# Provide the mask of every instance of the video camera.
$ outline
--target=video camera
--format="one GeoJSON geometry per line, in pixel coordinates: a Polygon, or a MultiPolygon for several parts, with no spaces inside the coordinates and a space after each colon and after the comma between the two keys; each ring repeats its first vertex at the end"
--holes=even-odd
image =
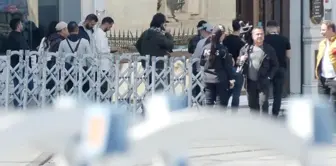
{"type": "Polygon", "coordinates": [[[242,40],[249,44],[251,44],[253,42],[252,39],[252,33],[253,25],[251,25],[248,23],[244,23],[244,21],[239,21],[240,27],[240,36],[242,40]]]}

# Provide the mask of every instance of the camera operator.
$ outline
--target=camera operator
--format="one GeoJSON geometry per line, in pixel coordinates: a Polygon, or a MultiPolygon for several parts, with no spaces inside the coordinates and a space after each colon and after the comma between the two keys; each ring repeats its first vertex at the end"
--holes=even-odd
{"type": "Polygon", "coordinates": [[[236,72],[242,72],[247,78],[246,83],[246,87],[248,95],[248,104],[251,111],[260,111],[260,106],[263,113],[268,114],[268,109],[269,105],[268,101],[269,91],[270,82],[273,78],[275,74],[278,69],[278,63],[276,55],[274,49],[269,45],[264,42],[264,32],[262,28],[258,27],[252,30],[252,39],[253,43],[248,43],[240,50],[240,54],[238,58],[238,65],[242,66],[243,70],[239,70],[236,72]]]}
{"type": "Polygon", "coordinates": [[[236,19],[232,21],[232,25],[233,31],[230,35],[226,36],[223,41],[223,45],[227,47],[228,51],[232,56],[234,60],[233,76],[235,80],[235,84],[234,88],[230,89],[229,92],[229,98],[232,96],[231,106],[232,110],[237,111],[239,106],[239,101],[244,79],[242,74],[238,72],[237,74],[236,70],[237,66],[235,63],[236,62],[239,55],[240,50],[245,44],[245,42],[241,39],[240,34],[241,36],[240,31],[241,27],[240,22],[242,20],[236,19]]]}
{"type": "Polygon", "coordinates": [[[273,79],[272,78],[273,91],[273,95],[274,101],[273,99],[272,115],[277,116],[278,116],[281,106],[281,102],[282,98],[283,88],[285,80],[285,74],[287,70],[287,61],[290,57],[289,50],[290,52],[291,46],[289,40],[285,37],[279,34],[279,26],[277,22],[273,20],[267,22],[266,27],[267,34],[265,37],[265,42],[273,47],[276,53],[277,58],[279,63],[279,67],[273,79]]]}

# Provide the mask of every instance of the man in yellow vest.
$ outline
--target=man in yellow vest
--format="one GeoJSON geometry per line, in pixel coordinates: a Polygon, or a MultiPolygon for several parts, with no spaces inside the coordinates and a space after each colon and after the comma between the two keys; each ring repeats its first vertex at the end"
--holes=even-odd
{"type": "Polygon", "coordinates": [[[336,105],[336,92],[334,86],[330,86],[336,81],[336,71],[335,73],[336,65],[336,27],[334,23],[330,21],[324,21],[321,26],[321,34],[323,35],[324,39],[320,42],[318,52],[318,54],[316,58],[316,62],[315,75],[318,80],[318,93],[324,95],[329,98],[331,97],[331,98],[334,102],[336,105]]]}

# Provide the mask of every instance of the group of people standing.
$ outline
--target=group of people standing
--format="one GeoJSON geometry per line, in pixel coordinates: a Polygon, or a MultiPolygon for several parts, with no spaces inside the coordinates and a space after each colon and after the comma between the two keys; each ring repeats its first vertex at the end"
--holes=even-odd
{"type": "MultiPolygon", "coordinates": [[[[110,17],[103,18],[98,28],[95,27],[99,20],[95,14],[89,14],[82,23],[78,24],[75,20],[68,23],[61,21],[52,21],[49,25],[48,32],[44,38],[43,37],[37,50],[40,55],[47,52],[57,52],[61,55],[76,53],[80,55],[92,55],[90,56],[109,54],[114,51],[110,48],[106,34],[112,27],[115,21],[110,17]]],[[[5,45],[6,50],[36,50],[36,48],[30,48],[22,32],[23,30],[22,19],[18,18],[15,18],[10,21],[10,27],[12,31],[9,34],[6,40],[5,45]]],[[[11,65],[14,69],[19,63],[19,55],[12,55],[11,60],[11,65]]],[[[47,62],[47,67],[50,69],[56,62],[55,57],[48,57],[47,62]]],[[[109,70],[110,64],[106,64],[107,61],[101,58],[101,70],[109,70]]],[[[69,69],[74,61],[72,57],[66,59],[65,68],[69,69]]],[[[51,89],[55,87],[55,82],[52,80],[47,83],[47,89],[51,89]]],[[[31,67],[35,66],[38,57],[33,57],[29,62],[31,67]]],[[[16,87],[19,85],[18,76],[13,74],[14,86],[16,87]]],[[[89,91],[89,84],[88,82],[83,85],[83,91],[89,91]]],[[[69,81],[66,85],[66,90],[73,88],[72,82],[69,81]]],[[[105,81],[100,89],[103,91],[107,91],[107,84],[105,81]]],[[[18,102],[14,100],[14,106],[19,106],[18,102]]],[[[32,89],[33,85],[29,82],[29,88],[32,89]]]]}
{"type": "MultiPolygon", "coordinates": [[[[256,111],[261,111],[268,114],[270,87],[273,86],[273,96],[274,98],[272,111],[272,115],[277,116],[279,115],[287,65],[290,54],[291,45],[288,39],[280,34],[280,28],[276,21],[268,21],[265,29],[262,27],[254,27],[251,31],[251,40],[243,40],[241,36],[241,24],[242,20],[234,19],[232,23],[233,32],[228,35],[224,26],[222,25],[213,26],[203,20],[197,24],[198,34],[191,39],[188,46],[188,51],[192,57],[200,59],[200,62],[193,65],[193,73],[196,75],[202,67],[205,73],[204,80],[205,84],[204,86],[206,105],[212,106],[216,104],[225,107],[229,105],[229,98],[232,97],[232,101],[231,106],[233,110],[238,110],[241,91],[244,85],[248,95],[248,104],[251,110],[256,111]]],[[[141,56],[149,55],[153,57],[168,55],[172,57],[174,44],[173,38],[166,23],[168,22],[162,13],[158,13],[153,16],[149,29],[143,32],[135,45],[141,56]]],[[[198,96],[202,88],[199,86],[195,86],[192,93],[194,97],[198,96]]],[[[159,73],[164,70],[164,64],[156,64],[156,71],[159,73]]],[[[144,62],[142,67],[146,67],[144,62]]],[[[159,78],[163,80],[168,78],[159,78]]],[[[159,86],[157,89],[163,88],[159,86]]],[[[151,75],[148,79],[151,80],[151,75]]]]}
{"type": "MultiPolygon", "coordinates": [[[[198,31],[198,35],[191,39],[188,48],[189,53],[191,53],[193,57],[201,59],[200,64],[194,66],[193,70],[195,74],[199,72],[200,67],[204,68],[205,75],[204,79],[205,85],[205,89],[206,105],[213,106],[215,103],[226,108],[229,104],[229,98],[232,97],[231,106],[233,110],[238,110],[241,91],[245,84],[247,95],[249,108],[254,111],[261,111],[268,114],[269,110],[269,101],[270,87],[273,86],[273,96],[274,98],[272,111],[272,115],[278,116],[280,111],[283,89],[285,78],[285,73],[287,69],[287,62],[290,56],[289,52],[291,48],[289,40],[285,37],[279,34],[279,26],[276,21],[268,21],[265,29],[262,27],[254,27],[251,31],[252,40],[243,40],[241,37],[241,24],[242,20],[236,19],[232,21],[233,32],[227,36],[225,28],[221,25],[213,26],[205,21],[200,21],[197,26],[198,31]],[[264,32],[266,29],[266,36],[264,32]]],[[[200,92],[200,87],[195,87],[192,94],[196,95],[200,92]]]]}

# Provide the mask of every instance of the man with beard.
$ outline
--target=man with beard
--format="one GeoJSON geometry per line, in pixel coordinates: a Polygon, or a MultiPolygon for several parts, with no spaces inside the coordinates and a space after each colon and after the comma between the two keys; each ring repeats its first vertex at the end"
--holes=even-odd
{"type": "MultiPolygon", "coordinates": [[[[112,27],[114,23],[114,20],[110,17],[106,17],[104,18],[103,18],[102,22],[99,28],[96,29],[95,36],[95,41],[96,41],[95,45],[96,49],[95,47],[96,52],[101,60],[100,61],[100,70],[108,76],[110,68],[113,65],[109,62],[111,61],[105,56],[110,56],[110,52],[111,53],[115,51],[112,51],[109,45],[107,35],[106,37],[106,32],[110,30],[112,27]]],[[[101,88],[101,93],[104,95],[106,92],[108,88],[108,84],[107,80],[105,80],[102,85],[101,88]]],[[[104,78],[103,75],[102,78],[104,78]]]]}
{"type": "Polygon", "coordinates": [[[95,52],[94,35],[94,28],[98,21],[98,17],[94,14],[89,14],[85,19],[85,21],[79,27],[79,34],[78,34],[80,38],[84,38],[84,39],[88,40],[91,46],[92,51],[95,52]]]}

